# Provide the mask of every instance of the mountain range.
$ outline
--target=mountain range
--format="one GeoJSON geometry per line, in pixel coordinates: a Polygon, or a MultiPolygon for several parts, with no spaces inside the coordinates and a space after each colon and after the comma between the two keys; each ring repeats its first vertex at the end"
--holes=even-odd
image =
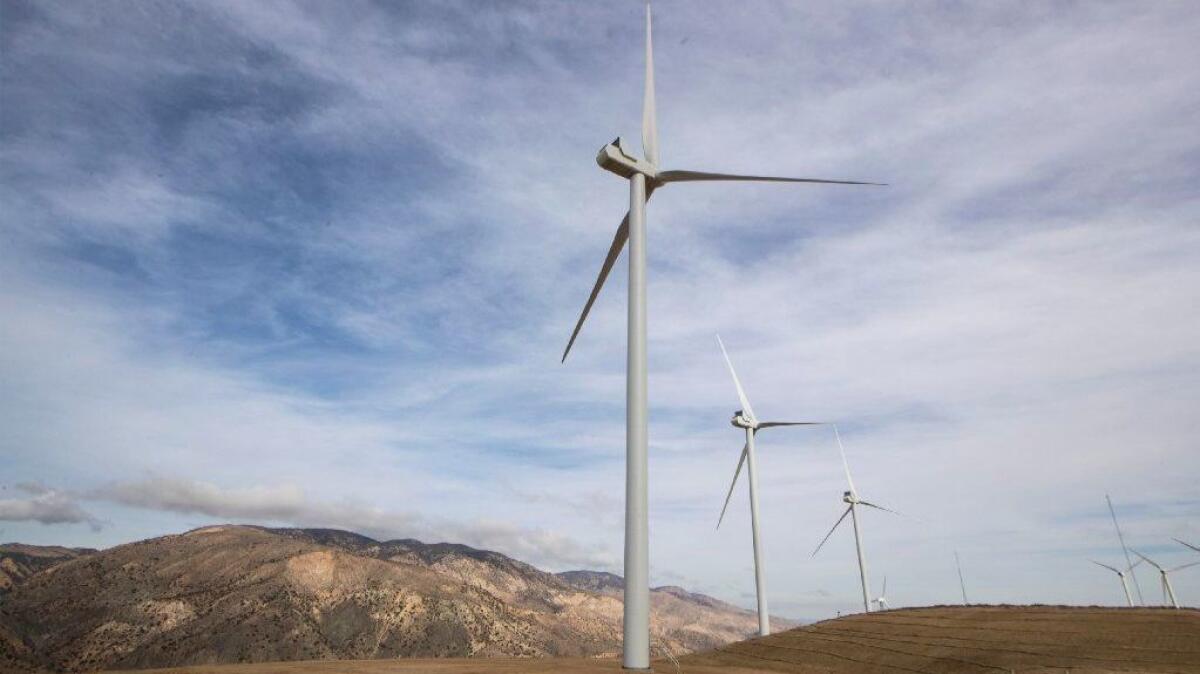
{"type": "MultiPolygon", "coordinates": [[[[623,580],[614,574],[595,571],[546,572],[499,553],[451,543],[426,544],[412,539],[381,541],[347,531],[323,529],[277,529],[223,524],[100,550],[14,545],[0,545],[0,669],[69,671],[288,660],[474,656],[606,656],[620,652],[623,580]]],[[[652,639],[656,652],[679,654],[715,648],[754,634],[757,625],[754,613],[678,587],[668,586],[652,590],[652,639]]],[[[781,630],[794,624],[777,618],[781,630]]]]}

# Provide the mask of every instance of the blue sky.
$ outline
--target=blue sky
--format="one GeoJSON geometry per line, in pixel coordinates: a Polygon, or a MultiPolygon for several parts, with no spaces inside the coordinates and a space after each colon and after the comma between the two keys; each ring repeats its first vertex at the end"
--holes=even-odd
{"type": "MultiPolygon", "coordinates": [[[[623,491],[624,261],[619,264],[565,366],[557,361],[627,200],[625,184],[594,165],[595,150],[619,133],[638,145],[642,64],[641,3],[23,3],[0,4],[0,222],[0,540],[104,546],[220,521],[332,526],[490,547],[555,570],[585,566],[619,571],[623,491]]],[[[754,599],[745,493],[718,532],[712,530],[741,442],[727,420],[737,403],[713,336],[722,333],[760,416],[839,420],[858,487],[865,497],[916,517],[865,517],[869,570],[876,586],[886,573],[893,605],[954,601],[953,550],[959,549],[973,600],[1118,603],[1119,587],[1085,559],[1118,559],[1102,495],[1112,493],[1134,545],[1173,564],[1188,558],[1169,538],[1199,539],[1200,279],[1200,73],[1199,20],[1185,3],[994,3],[983,7],[890,3],[656,3],[654,7],[662,164],[668,167],[882,181],[888,189],[763,185],[678,185],[661,190],[650,209],[650,280],[652,571],[656,583],[678,583],[748,606],[754,599]]],[[[760,452],[769,591],[778,613],[818,617],[856,606],[850,532],[839,532],[815,560],[809,553],[838,515],[843,481],[832,435],[823,429],[764,432],[760,452]]],[[[1174,583],[1182,600],[1200,602],[1200,575],[1186,571],[1174,583]]]]}

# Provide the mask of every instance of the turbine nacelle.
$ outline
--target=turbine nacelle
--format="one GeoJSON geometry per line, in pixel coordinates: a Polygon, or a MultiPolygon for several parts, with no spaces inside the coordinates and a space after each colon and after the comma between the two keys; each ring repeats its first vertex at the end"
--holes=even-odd
{"type": "Polygon", "coordinates": [[[849,504],[853,504],[858,503],[858,499],[854,493],[850,491],[845,491],[843,495],[843,501],[849,504]]]}
{"type": "Polygon", "coordinates": [[[758,429],[758,423],[746,415],[743,410],[737,410],[731,420],[731,424],[735,427],[752,430],[758,429]]]}
{"type": "Polygon", "coordinates": [[[638,173],[645,175],[648,179],[653,180],[657,177],[657,170],[653,165],[646,161],[637,157],[624,147],[623,140],[619,137],[610,143],[602,147],[597,156],[597,163],[604,169],[627,179],[638,173]]]}

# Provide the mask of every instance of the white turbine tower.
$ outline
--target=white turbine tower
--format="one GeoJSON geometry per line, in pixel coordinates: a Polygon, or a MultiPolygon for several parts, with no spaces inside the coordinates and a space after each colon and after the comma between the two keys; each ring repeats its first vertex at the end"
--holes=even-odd
{"type": "MultiPolygon", "coordinates": [[[[1092,563],[1116,573],[1120,580],[1121,585],[1129,607],[1134,606],[1124,571],[1122,570],[1094,560],[1090,560],[1092,563]]],[[[1141,563],[1141,559],[1137,562],[1135,562],[1133,566],[1141,563]]]]}
{"type": "Polygon", "coordinates": [[[812,553],[814,557],[846,517],[851,516],[855,537],[856,550],[862,588],[864,612],[870,612],[870,592],[867,579],[867,573],[857,506],[861,505],[896,514],[895,512],[872,503],[860,499],[854,486],[837,427],[833,426],[844,468],[849,490],[844,492],[843,501],[848,504],[846,509],[835,523],[831,529],[812,553]]]}
{"type": "Polygon", "coordinates": [[[1105,497],[1116,532],[1126,560],[1126,567],[1129,571],[1138,599],[1139,605],[1145,605],[1145,601],[1134,571],[1134,565],[1129,554],[1129,549],[1124,542],[1123,535],[1119,526],[1111,499],[1107,493],[1105,497]]]}
{"type": "Polygon", "coordinates": [[[565,360],[612,267],[628,240],[630,247],[627,319],[626,501],[624,577],[623,666],[630,669],[649,669],[649,622],[647,446],[646,279],[645,203],[656,189],[669,183],[701,181],[754,181],[868,185],[873,183],[851,181],[738,175],[682,170],[660,170],[656,122],[650,6],[646,6],[645,79],[642,124],[643,158],[637,158],[618,138],[601,149],[596,159],[601,167],[628,180],[630,185],[630,208],[618,227],[600,271],[563,354],[565,360]]]}
{"type": "Polygon", "coordinates": [[[743,465],[747,466],[749,489],[752,534],[759,629],[760,636],[770,635],[769,614],[766,593],[765,567],[758,513],[757,476],[755,457],[755,436],[759,430],[781,426],[800,426],[817,425],[821,422],[760,422],[755,415],[721,339],[718,334],[717,339],[733,380],[742,408],[736,411],[731,421],[733,426],[744,429],[746,438],[717,525],[719,530],[743,465]]]}
{"type": "Polygon", "coordinates": [[[1174,608],[1178,609],[1179,607],[1173,588],[1170,582],[1169,574],[1193,566],[1200,565],[1200,561],[1193,562],[1168,569],[1164,568],[1141,553],[1134,550],[1134,553],[1143,560],[1156,568],[1160,574],[1160,580],[1163,596],[1164,605],[1168,604],[1174,608]]]}
{"type": "Polygon", "coordinates": [[[872,604],[874,604],[878,607],[877,610],[887,610],[891,607],[886,597],[887,585],[887,577],[884,575],[882,591],[878,597],[872,600],[872,604]]]}

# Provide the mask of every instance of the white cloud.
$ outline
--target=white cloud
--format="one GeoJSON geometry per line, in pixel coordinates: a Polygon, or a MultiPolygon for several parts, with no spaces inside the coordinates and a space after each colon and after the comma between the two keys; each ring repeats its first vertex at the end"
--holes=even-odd
{"type": "Polygon", "coordinates": [[[101,527],[101,522],[85,511],[70,495],[33,483],[22,483],[15,486],[15,490],[28,494],[28,498],[0,499],[0,520],[16,522],[35,522],[48,525],[70,523],[85,523],[97,532],[101,527]]]}
{"type": "MultiPolygon", "coordinates": [[[[1200,73],[1178,65],[1197,61],[1196,14],[1174,5],[995,6],[950,11],[752,3],[736,8],[656,1],[661,150],[670,166],[887,180],[886,190],[701,185],[665,188],[650,207],[653,565],[730,599],[752,587],[743,497],[719,533],[711,531],[741,442],[726,421],[736,402],[711,335],[724,334],[759,414],[843,420],[852,469],[865,495],[928,521],[864,518],[873,579],[886,573],[896,604],[952,600],[957,590],[950,548],[960,548],[972,594],[991,601],[1120,601],[1104,574],[1083,574],[1080,559],[1114,553],[1101,495],[1112,490],[1138,546],[1195,536],[1196,410],[1200,405],[1200,268],[1195,121],[1200,73]]],[[[172,156],[183,179],[168,183],[140,162],[75,198],[65,183],[50,201],[97,208],[97,227],[125,219],[154,233],[137,258],[154,279],[205,281],[112,288],[21,238],[6,252],[0,338],[4,472],[86,492],[101,483],[124,485],[130,506],[211,518],[277,518],[355,528],[426,527],[429,535],[546,559],[616,557],[621,545],[624,267],[619,264],[565,367],[556,362],[627,198],[623,184],[593,166],[594,150],[618,132],[636,139],[640,111],[638,5],[546,5],[488,10],[401,22],[383,10],[364,19],[302,6],[231,3],[204,24],[224,44],[253,43],[274,59],[258,83],[290,77],[337,94],[290,117],[207,119],[172,156]],[[169,248],[154,225],[173,211],[207,214],[187,191],[213,172],[285,204],[257,221],[215,218],[201,233],[268,249],[254,262],[179,270],[192,250],[169,248]],[[345,150],[379,147],[384,158],[332,175],[349,182],[384,165],[406,168],[334,199],[332,225],[306,230],[307,214],[286,210],[321,200],[262,180],[290,166],[263,156],[247,167],[238,151],[290,143],[345,150]],[[309,326],[287,323],[299,306],[316,327],[343,330],[361,351],[310,351],[309,326]],[[146,475],[188,476],[174,495],[160,492],[146,475]],[[240,318],[269,336],[244,338],[217,319],[240,318]],[[399,136],[428,142],[421,152],[388,144],[399,136]],[[211,323],[189,313],[212,303],[211,323]]],[[[849,540],[836,537],[815,561],[808,554],[837,514],[841,469],[828,437],[814,430],[762,436],[763,504],[772,598],[803,616],[855,605],[849,540]]],[[[118,70],[132,86],[202,67],[187,57],[130,59],[162,71],[118,70]]],[[[98,63],[117,58],[113,44],[98,38],[63,43],[98,63]]],[[[74,165],[88,147],[47,145],[28,154],[74,165]]],[[[123,43],[142,57],[158,44],[131,26],[123,43]]],[[[1181,597],[1200,588],[1181,575],[1181,597]]],[[[59,223],[29,216],[52,233],[59,223]]]]}
{"type": "Polygon", "coordinates": [[[302,527],[338,528],[362,533],[379,539],[416,538],[429,542],[454,542],[503,552],[518,559],[551,569],[573,568],[578,566],[609,568],[613,560],[598,550],[581,545],[572,538],[551,532],[526,528],[509,523],[484,519],[468,522],[410,512],[390,511],[351,500],[336,502],[311,499],[296,485],[257,486],[246,488],[223,488],[206,482],[159,477],[130,482],[119,482],[89,491],[85,498],[141,509],[205,515],[223,521],[248,522],[280,522],[302,527]]]}

